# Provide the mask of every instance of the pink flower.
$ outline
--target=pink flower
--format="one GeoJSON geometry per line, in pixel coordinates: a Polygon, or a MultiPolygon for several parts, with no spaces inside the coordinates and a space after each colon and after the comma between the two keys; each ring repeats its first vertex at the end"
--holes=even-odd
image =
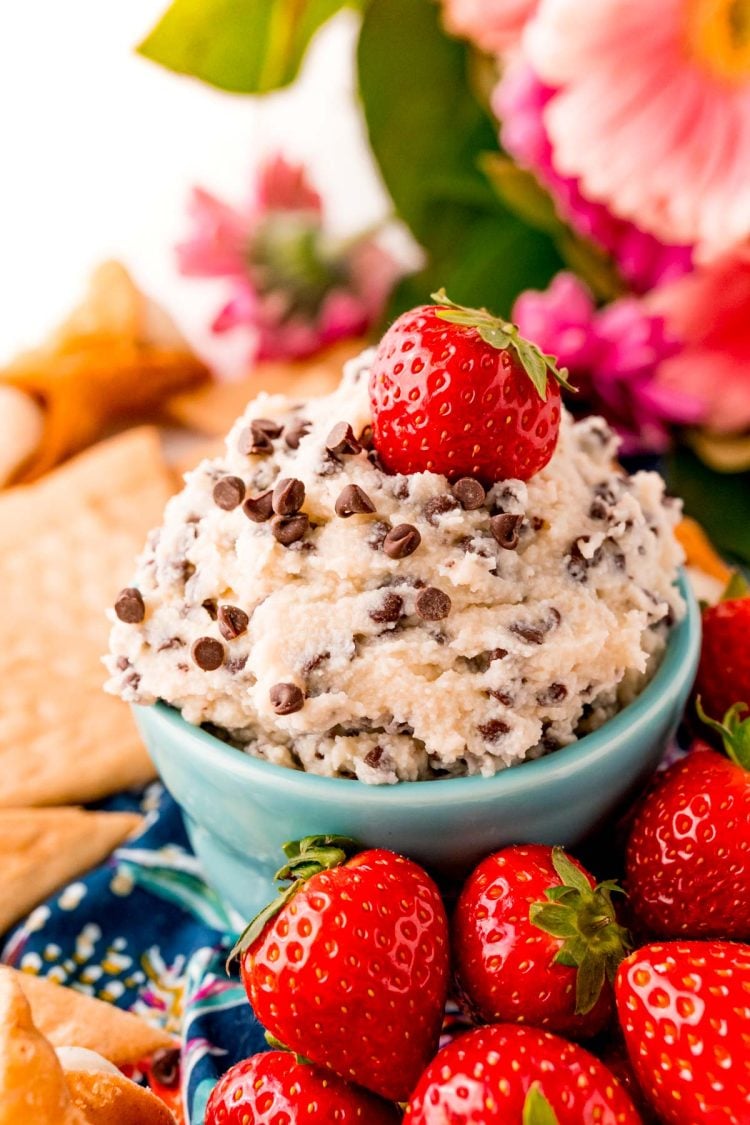
{"type": "Polygon", "coordinates": [[[490,54],[500,54],[517,43],[526,23],[535,10],[538,0],[443,0],[443,16],[445,27],[451,34],[470,40],[482,50],[490,54]]]}
{"type": "Polygon", "coordinates": [[[574,410],[603,414],[621,435],[623,452],[661,452],[669,445],[670,425],[696,422],[700,419],[702,410],[700,401],[676,388],[666,388],[655,375],[659,364],[674,353],[676,344],[667,336],[662,318],[647,311],[637,298],[623,298],[598,311],[587,288],[572,274],[560,273],[545,292],[529,291],[519,296],[511,315],[523,333],[567,367],[579,394],[568,402],[574,410]]]}
{"type": "Polygon", "coordinates": [[[505,149],[521,165],[532,172],[553,198],[558,215],[578,233],[597,244],[612,257],[622,277],[635,292],[642,294],[661,282],[679,277],[692,267],[691,247],[665,245],[630,222],[615,217],[604,204],[592,202],[584,197],[576,179],[560,175],[554,166],[552,146],[544,124],[544,110],[554,95],[554,89],[543,84],[525,62],[509,66],[493,97],[493,107],[502,121],[501,140],[505,149]]]}
{"type": "Polygon", "coordinates": [[[299,358],[313,354],[336,340],[364,334],[380,316],[401,270],[396,262],[371,236],[362,236],[347,243],[334,242],[325,231],[322,200],[308,180],[304,169],[276,156],[262,166],[251,202],[242,209],[229,206],[202,189],[195,189],[191,200],[192,236],[176,248],[179,268],[185,276],[224,277],[231,283],[231,295],[211,324],[216,334],[242,329],[249,333],[253,359],[299,358]]]}
{"type": "Polygon", "coordinates": [[[556,168],[561,175],[578,179],[584,195],[670,244],[697,244],[704,256],[714,256],[748,237],[750,230],[750,53],[740,3],[711,0],[542,0],[524,35],[524,47],[534,71],[555,90],[543,114],[556,168]]]}
{"type": "Polygon", "coordinates": [[[677,387],[705,403],[706,423],[718,431],[735,432],[750,428],[750,243],[735,253],[654,293],[649,300],[652,311],[664,317],[670,331],[681,340],[682,346],[679,352],[664,360],[659,367],[659,382],[669,391],[677,387]]]}

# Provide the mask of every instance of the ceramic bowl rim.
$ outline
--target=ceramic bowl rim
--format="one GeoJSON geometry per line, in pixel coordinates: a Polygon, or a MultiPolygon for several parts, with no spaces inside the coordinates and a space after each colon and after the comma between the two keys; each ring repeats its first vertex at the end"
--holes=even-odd
{"type": "Polygon", "coordinates": [[[152,735],[155,729],[169,727],[181,742],[190,741],[190,758],[204,764],[209,772],[218,772],[245,782],[278,785],[291,793],[319,799],[342,799],[362,805],[386,807],[433,804],[440,805],[445,801],[510,796],[587,771],[599,761],[622,749],[689,688],[688,678],[692,681],[700,643],[700,613],[683,570],[677,583],[688,608],[684,617],[672,630],[663,659],[655,675],[640,695],[594,732],[559,750],[487,777],[479,775],[423,781],[403,781],[390,785],[368,785],[355,779],[325,777],[277,765],[237,750],[203,729],[185,721],[179,711],[160,701],[148,707],[134,706],[138,723],[149,727],[152,735]]]}

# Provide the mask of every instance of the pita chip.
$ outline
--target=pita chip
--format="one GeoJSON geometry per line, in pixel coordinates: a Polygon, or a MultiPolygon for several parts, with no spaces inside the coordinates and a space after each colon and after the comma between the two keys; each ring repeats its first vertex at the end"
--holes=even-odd
{"type": "Polygon", "coordinates": [[[91,277],[89,291],[81,304],[42,346],[21,355],[0,372],[0,382],[20,391],[43,409],[42,438],[17,467],[15,480],[33,480],[70,455],[88,446],[119,425],[157,418],[166,399],[177,392],[206,383],[211,377],[206,365],[196,357],[166,312],[142,293],[119,261],[104,262],[91,277]]]}
{"type": "Polygon", "coordinates": [[[126,812],[89,812],[74,808],[28,809],[0,809],[0,932],[7,930],[57,889],[103,861],[121,842],[138,828],[142,821],[138,815],[126,812]]]}
{"type": "Polygon", "coordinates": [[[311,360],[285,361],[265,361],[257,364],[247,378],[239,381],[216,382],[175,396],[168,404],[167,409],[170,418],[182,425],[208,436],[223,437],[251,399],[262,391],[304,399],[326,394],[334,390],[340,381],[344,362],[358,354],[367,343],[361,339],[338,342],[311,360]]]}
{"type": "Polygon", "coordinates": [[[70,1070],[65,1070],[65,1080],[74,1105],[83,1112],[88,1125],[175,1125],[174,1117],[163,1102],[149,1091],[137,1085],[123,1075],[116,1075],[103,1070],[99,1072],[70,1070]]]}
{"type": "Polygon", "coordinates": [[[99,444],[38,482],[9,489],[0,494],[0,589],[4,592],[0,636],[0,807],[85,803],[151,779],[155,773],[126,707],[103,692],[102,654],[106,651],[109,626],[104,612],[131,577],[134,557],[142,548],[148,529],[159,523],[165,503],[173,489],[173,478],[164,463],[156,430],[141,427],[99,444]]]}
{"type": "Polygon", "coordinates": [[[0,978],[0,1125],[89,1125],[89,1120],[82,1110],[74,1105],[62,1068],[53,1048],[33,1025],[29,1004],[14,977],[3,974],[0,978]]]}
{"type": "Polygon", "coordinates": [[[0,967],[0,985],[9,976],[20,986],[30,1005],[34,1023],[55,1047],[80,1047],[95,1051],[117,1066],[138,1062],[152,1056],[157,1050],[174,1046],[174,1041],[167,1033],[152,1026],[135,1014],[84,994],[74,989],[59,985],[48,979],[5,967],[0,967]]]}

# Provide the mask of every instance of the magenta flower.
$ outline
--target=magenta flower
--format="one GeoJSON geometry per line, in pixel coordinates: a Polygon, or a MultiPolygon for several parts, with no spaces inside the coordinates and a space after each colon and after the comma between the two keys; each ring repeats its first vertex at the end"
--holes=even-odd
{"type": "Polygon", "coordinates": [[[662,452],[669,444],[671,425],[699,423],[705,410],[701,399],[660,381],[656,368],[679,350],[679,345],[666,334],[663,317],[649,313],[637,297],[625,297],[598,311],[587,288],[572,274],[560,273],[545,292],[527,291],[517,299],[511,316],[523,333],[569,368],[571,380],[580,393],[568,403],[573,409],[603,414],[621,436],[623,453],[662,452]]]}
{"type": "Polygon", "coordinates": [[[507,152],[521,165],[532,172],[553,198],[558,213],[576,232],[597,244],[612,256],[622,277],[635,292],[644,293],[660,283],[676,279],[691,270],[692,252],[689,246],[668,246],[628,221],[615,217],[605,205],[585,199],[576,179],[560,175],[555,167],[551,142],[544,124],[544,109],[557,92],[552,87],[544,85],[526,63],[516,63],[507,70],[493,97],[493,107],[501,120],[501,141],[507,152]]]}
{"type": "Polygon", "coordinates": [[[232,294],[213,320],[212,331],[221,333],[237,329],[248,330],[253,359],[299,358],[313,354],[334,341],[363,334],[380,318],[389,295],[401,271],[397,261],[369,234],[342,243],[331,238],[325,228],[322,199],[309,182],[303,167],[290,164],[280,154],[262,166],[251,202],[242,209],[229,206],[201,188],[194,189],[189,210],[193,225],[192,237],[176,247],[179,269],[186,276],[227,278],[232,294]]]}

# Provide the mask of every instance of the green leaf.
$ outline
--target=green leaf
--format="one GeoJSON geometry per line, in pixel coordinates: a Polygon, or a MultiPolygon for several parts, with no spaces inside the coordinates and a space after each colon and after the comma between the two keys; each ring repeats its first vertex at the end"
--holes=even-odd
{"type": "Polygon", "coordinates": [[[605,959],[588,952],[580,962],[576,978],[576,1014],[585,1014],[592,1010],[598,1000],[605,982],[606,968],[605,959]]]}
{"type": "Polygon", "coordinates": [[[523,1110],[522,1125],[558,1125],[558,1119],[552,1108],[542,1092],[539,1083],[534,1083],[528,1090],[524,1103],[523,1110]]]}
{"type": "Polygon", "coordinates": [[[552,863],[556,873],[564,886],[572,887],[585,894],[590,894],[592,889],[590,882],[584,873],[571,861],[562,848],[556,846],[552,851],[552,863]]]}
{"type": "Polygon", "coordinates": [[[496,125],[472,92],[468,77],[470,53],[464,44],[446,36],[441,29],[439,6],[427,0],[376,0],[366,8],[357,51],[360,91],[372,149],[396,210],[426,251],[428,267],[399,285],[390,314],[424,302],[425,295],[444,283],[462,304],[490,306],[508,312],[518,292],[529,287],[544,288],[563,263],[548,234],[531,229],[500,200],[479,165],[483,154],[497,147],[496,125]]]}
{"type": "Polygon", "coordinates": [[[683,497],[686,513],[700,522],[715,545],[723,552],[734,555],[746,563],[750,563],[750,472],[731,474],[716,472],[709,468],[689,449],[683,446],[674,451],[666,465],[668,486],[673,493],[683,497]]]}
{"type": "Polygon", "coordinates": [[[550,935],[561,938],[574,937],[577,933],[577,927],[575,921],[575,913],[570,907],[559,905],[545,905],[541,903],[533,903],[529,911],[529,918],[532,923],[550,935]]]}
{"type": "Polygon", "coordinates": [[[346,0],[174,0],[154,28],[137,48],[140,54],[180,74],[189,75],[226,91],[243,94],[263,94],[287,85],[294,80],[312,36],[328,19],[345,5],[346,0]]]}
{"type": "Polygon", "coordinates": [[[746,770],[750,770],[750,701],[738,701],[729,708],[721,722],[715,720],[705,713],[700,695],[696,698],[696,710],[700,720],[721,736],[727,756],[737,765],[746,770]]]}
{"type": "Polygon", "coordinates": [[[721,597],[720,601],[728,601],[743,598],[750,595],[750,584],[742,572],[738,570],[734,570],[721,597]]]}

